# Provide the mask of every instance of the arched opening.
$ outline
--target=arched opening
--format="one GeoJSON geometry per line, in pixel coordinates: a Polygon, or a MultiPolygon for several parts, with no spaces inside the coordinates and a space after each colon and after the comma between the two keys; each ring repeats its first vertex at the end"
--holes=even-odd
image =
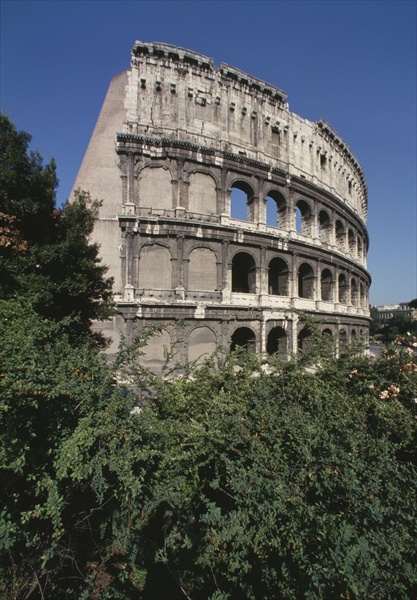
{"type": "Polygon", "coordinates": [[[322,336],[327,336],[331,337],[333,334],[332,330],[329,328],[327,328],[322,331],[322,336]]]}
{"type": "Polygon", "coordinates": [[[232,352],[238,348],[243,348],[248,351],[255,352],[256,350],[256,337],[254,333],[250,328],[246,327],[241,327],[236,329],[232,336],[230,348],[232,352]]]}
{"type": "Polygon", "coordinates": [[[326,302],[330,302],[333,301],[333,280],[331,271],[328,269],[323,269],[321,276],[321,299],[326,302]]]}
{"type": "Polygon", "coordinates": [[[345,275],[344,274],[340,274],[338,280],[338,299],[339,303],[347,304],[347,280],[345,275]]]}
{"type": "Polygon", "coordinates": [[[267,225],[284,229],[286,228],[286,202],[284,196],[276,190],[271,190],[266,197],[266,221],[267,225]]]}
{"type": "Polygon", "coordinates": [[[355,306],[357,305],[358,299],[358,295],[357,284],[355,279],[351,279],[351,304],[355,306]]]}
{"type": "Polygon", "coordinates": [[[268,354],[273,354],[277,353],[281,356],[286,356],[287,352],[287,336],[285,331],[282,327],[276,326],[269,332],[267,340],[267,347],[266,349],[268,354]]]}
{"type": "Polygon", "coordinates": [[[351,334],[352,341],[354,341],[356,337],[357,333],[355,329],[352,329],[351,334]]]}
{"type": "Polygon", "coordinates": [[[361,307],[364,307],[365,305],[365,295],[364,286],[361,282],[359,288],[359,302],[361,307]]]}
{"type": "Polygon", "coordinates": [[[343,329],[339,331],[339,355],[343,354],[346,351],[348,343],[347,333],[345,329],[343,329]]]}
{"type": "Polygon", "coordinates": [[[355,257],[356,244],[355,237],[354,233],[352,229],[349,229],[348,232],[348,242],[349,252],[352,257],[355,257]]]}
{"type": "Polygon", "coordinates": [[[345,230],[343,224],[340,220],[337,220],[335,226],[335,231],[336,245],[338,249],[338,250],[343,251],[345,250],[345,230]]]}
{"type": "Polygon", "coordinates": [[[327,244],[330,243],[331,233],[331,225],[329,216],[326,211],[322,210],[319,214],[318,219],[318,233],[320,241],[327,244]]]}
{"type": "Polygon", "coordinates": [[[304,353],[308,352],[311,350],[313,343],[313,339],[310,330],[306,327],[299,332],[297,339],[297,343],[298,351],[304,353]]]}
{"type": "Polygon", "coordinates": [[[235,219],[249,221],[254,221],[254,215],[253,198],[254,194],[250,185],[243,181],[237,181],[231,186],[230,195],[230,215],[232,219],[235,219]]]}
{"type": "Polygon", "coordinates": [[[362,241],[360,237],[358,237],[357,240],[357,256],[358,260],[362,260],[363,256],[363,248],[362,241]]]}
{"type": "Polygon", "coordinates": [[[269,294],[273,295],[288,296],[288,266],[286,262],[282,258],[276,257],[271,260],[269,264],[268,279],[268,286],[269,294]]]}
{"type": "Polygon", "coordinates": [[[298,295],[300,298],[313,299],[314,297],[314,272],[312,267],[308,263],[304,263],[299,267],[298,274],[298,295]]]}
{"type": "Polygon", "coordinates": [[[256,268],[254,259],[249,253],[241,252],[234,255],[232,262],[232,292],[245,293],[256,293],[256,268]]]}
{"type": "Polygon", "coordinates": [[[309,204],[303,200],[299,200],[296,205],[295,209],[296,215],[296,232],[304,236],[311,236],[311,210],[309,204]]]}

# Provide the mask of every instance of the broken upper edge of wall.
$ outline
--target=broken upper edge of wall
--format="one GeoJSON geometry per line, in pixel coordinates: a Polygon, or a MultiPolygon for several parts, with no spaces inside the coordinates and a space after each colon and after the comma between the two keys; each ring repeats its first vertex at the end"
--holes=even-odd
{"type": "Polygon", "coordinates": [[[219,68],[216,67],[213,59],[206,56],[184,48],[169,44],[157,42],[144,43],[140,41],[136,41],[132,48],[131,52],[132,60],[141,57],[150,57],[177,62],[189,67],[194,67],[212,72],[219,72],[221,76],[247,86],[284,104],[286,103],[288,96],[285,92],[274,86],[257,78],[253,77],[242,71],[225,63],[221,63],[219,68]]]}

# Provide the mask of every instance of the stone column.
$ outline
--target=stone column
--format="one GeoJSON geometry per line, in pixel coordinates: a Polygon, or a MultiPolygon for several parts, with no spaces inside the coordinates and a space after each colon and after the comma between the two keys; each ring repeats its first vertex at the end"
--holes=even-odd
{"type": "Polygon", "coordinates": [[[184,189],[183,175],[184,165],[184,160],[181,158],[177,158],[177,180],[172,182],[173,184],[173,191],[175,196],[174,203],[174,209],[178,206],[184,207],[188,211],[188,193],[186,198],[185,196],[184,189]]]}
{"type": "Polygon", "coordinates": [[[177,281],[175,287],[184,288],[184,256],[183,258],[184,250],[184,236],[177,236],[177,281]]]}
{"type": "Polygon", "coordinates": [[[260,295],[268,294],[268,281],[267,277],[266,258],[266,249],[263,245],[260,250],[260,295]]]}
{"type": "Polygon", "coordinates": [[[288,289],[290,298],[294,298],[298,297],[298,263],[297,259],[298,255],[297,253],[293,253],[289,262],[290,264],[290,270],[288,274],[288,289]]]}

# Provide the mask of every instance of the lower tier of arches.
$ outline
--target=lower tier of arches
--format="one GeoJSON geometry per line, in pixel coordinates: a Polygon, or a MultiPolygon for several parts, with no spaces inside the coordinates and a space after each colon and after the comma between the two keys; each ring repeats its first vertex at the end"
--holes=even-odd
{"type": "MultiPolygon", "coordinates": [[[[244,310],[227,310],[223,308],[205,310],[194,307],[194,312],[190,313],[191,308],[153,306],[141,307],[125,305],[119,307],[120,315],[105,324],[100,324],[101,331],[111,339],[109,354],[114,356],[120,339],[131,340],[143,330],[153,326],[162,326],[162,331],[158,331],[148,342],[141,361],[144,365],[155,371],[160,371],[167,360],[177,363],[199,363],[220,347],[226,352],[235,350],[240,347],[257,353],[277,354],[283,358],[302,352],[308,351],[312,344],[312,338],[308,328],[299,314],[288,310],[281,313],[248,309],[244,310]]],[[[345,315],[313,314],[318,321],[321,334],[330,336],[335,354],[340,356],[351,342],[360,340],[367,344],[369,337],[369,320],[345,315]]]]}

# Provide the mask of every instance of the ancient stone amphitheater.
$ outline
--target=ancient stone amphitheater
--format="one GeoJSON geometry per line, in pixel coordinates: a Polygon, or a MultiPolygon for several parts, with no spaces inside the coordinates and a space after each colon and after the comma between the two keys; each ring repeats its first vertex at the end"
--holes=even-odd
{"type": "Polygon", "coordinates": [[[367,337],[369,325],[368,294],[370,279],[366,265],[368,235],[366,227],[367,187],[362,167],[343,139],[323,119],[313,123],[289,111],[285,92],[226,64],[215,67],[212,59],[182,48],[161,43],[134,43],[130,69],[113,78],[75,184],[103,201],[94,239],[100,244],[102,258],[114,280],[118,317],[101,327],[113,340],[109,352],[113,352],[122,334],[129,339],[142,328],[154,324],[166,324],[164,332],[150,342],[143,362],[156,369],[163,363],[164,347],[175,346],[176,352],[192,361],[213,351],[218,344],[231,349],[241,344],[259,352],[287,354],[305,349],[310,339],[299,315],[306,312],[320,319],[322,332],[334,336],[340,352],[355,336],[367,337]]]}

